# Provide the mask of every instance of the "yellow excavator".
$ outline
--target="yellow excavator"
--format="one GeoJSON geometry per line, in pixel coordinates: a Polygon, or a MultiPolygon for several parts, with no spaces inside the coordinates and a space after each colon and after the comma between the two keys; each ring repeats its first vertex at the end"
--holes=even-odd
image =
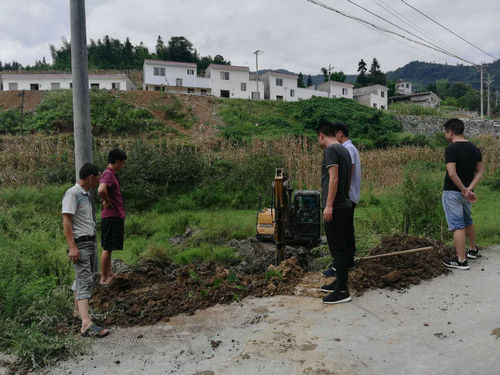
{"type": "Polygon", "coordinates": [[[261,240],[270,240],[275,242],[276,248],[276,263],[278,264],[285,258],[286,244],[297,244],[313,246],[320,242],[321,220],[321,212],[320,193],[316,190],[294,190],[288,177],[285,173],[283,168],[277,168],[273,185],[273,192],[271,202],[271,208],[264,208],[257,215],[257,238],[261,240]]]}

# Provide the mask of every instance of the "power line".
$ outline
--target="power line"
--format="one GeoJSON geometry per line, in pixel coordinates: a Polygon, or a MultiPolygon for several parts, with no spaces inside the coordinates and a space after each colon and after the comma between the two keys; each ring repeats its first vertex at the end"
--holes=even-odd
{"type": "Polygon", "coordinates": [[[470,45],[481,51],[489,56],[494,58],[495,59],[500,59],[477,46],[465,39],[448,28],[422,12],[403,0],[400,0],[406,5],[430,20],[456,36],[470,45]]]}
{"type": "Polygon", "coordinates": [[[408,24],[412,29],[420,33],[436,43],[445,49],[447,49],[455,54],[460,54],[447,44],[441,41],[430,33],[399,12],[388,4],[381,0],[371,0],[377,5],[385,10],[399,20],[403,22],[408,24]]]}
{"type": "Polygon", "coordinates": [[[439,52],[441,52],[453,57],[458,57],[458,55],[454,54],[454,53],[442,48],[437,45],[433,43],[402,27],[394,23],[364,7],[351,0],[346,0],[350,3],[356,6],[374,16],[388,23],[397,28],[402,30],[407,33],[437,48],[438,48],[439,52]]]}
{"type": "Polygon", "coordinates": [[[377,25],[357,17],[348,14],[344,12],[329,6],[317,0],[305,0],[307,1],[348,18],[349,18],[359,23],[372,26],[374,28],[383,32],[395,35],[412,42],[426,47],[434,50],[441,53],[448,55],[472,65],[477,65],[472,62],[453,54],[445,52],[442,49],[433,47],[432,45],[418,41],[396,32],[377,25]]]}

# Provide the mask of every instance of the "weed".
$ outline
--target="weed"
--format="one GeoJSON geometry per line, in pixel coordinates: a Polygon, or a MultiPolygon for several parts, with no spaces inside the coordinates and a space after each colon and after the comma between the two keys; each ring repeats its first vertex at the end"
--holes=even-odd
{"type": "Polygon", "coordinates": [[[239,281],[239,280],[236,274],[233,270],[230,270],[230,271],[227,277],[226,278],[229,282],[233,282],[235,283],[239,281]]]}
{"type": "Polygon", "coordinates": [[[282,276],[280,272],[275,270],[271,270],[267,272],[266,272],[265,276],[265,280],[268,281],[273,278],[275,277],[279,277],[277,278],[282,279],[282,276]]]}

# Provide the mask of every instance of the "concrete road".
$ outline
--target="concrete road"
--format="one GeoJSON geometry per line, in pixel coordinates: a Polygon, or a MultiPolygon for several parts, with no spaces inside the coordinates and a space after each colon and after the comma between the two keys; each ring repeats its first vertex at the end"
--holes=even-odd
{"type": "Polygon", "coordinates": [[[153,326],[116,329],[112,335],[93,344],[92,354],[65,362],[48,371],[53,374],[270,374],[276,375],[309,374],[469,374],[500,375],[500,245],[483,252],[483,257],[471,263],[471,271],[457,271],[403,291],[372,290],[349,303],[338,305],[324,305],[318,298],[285,296],[258,299],[248,298],[241,303],[214,307],[191,316],[179,316],[166,323],[153,326]]]}

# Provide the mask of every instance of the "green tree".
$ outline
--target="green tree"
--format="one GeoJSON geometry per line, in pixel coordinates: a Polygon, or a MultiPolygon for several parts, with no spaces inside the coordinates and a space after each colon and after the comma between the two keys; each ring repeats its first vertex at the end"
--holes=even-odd
{"type": "Polygon", "coordinates": [[[188,62],[195,62],[199,59],[196,51],[193,47],[193,44],[183,36],[173,36],[169,41],[167,46],[169,59],[173,61],[188,62]]]}
{"type": "Polygon", "coordinates": [[[367,68],[367,66],[366,61],[365,63],[363,59],[361,59],[358,64],[358,70],[357,68],[358,75],[356,79],[356,83],[358,87],[366,86],[368,83],[368,78],[366,74],[367,68]]]}
{"type": "Polygon", "coordinates": [[[386,77],[384,73],[380,70],[380,65],[377,59],[375,58],[374,57],[369,71],[368,79],[368,83],[371,84],[378,84],[385,85],[386,83],[386,77]]]}
{"type": "Polygon", "coordinates": [[[169,59],[169,55],[168,50],[163,41],[162,37],[159,35],[157,39],[157,44],[156,42],[155,49],[156,55],[159,59],[163,60],[167,60],[169,59]]]}
{"type": "Polygon", "coordinates": [[[300,72],[298,77],[297,80],[297,87],[302,88],[306,87],[305,86],[304,81],[304,77],[302,73],[300,72]]]}
{"type": "Polygon", "coordinates": [[[309,87],[313,85],[313,81],[311,75],[308,75],[307,83],[307,87],[309,87]]]}
{"type": "Polygon", "coordinates": [[[345,74],[341,71],[337,72],[333,72],[330,76],[330,80],[333,81],[341,82],[345,82],[346,77],[345,74]]]}

